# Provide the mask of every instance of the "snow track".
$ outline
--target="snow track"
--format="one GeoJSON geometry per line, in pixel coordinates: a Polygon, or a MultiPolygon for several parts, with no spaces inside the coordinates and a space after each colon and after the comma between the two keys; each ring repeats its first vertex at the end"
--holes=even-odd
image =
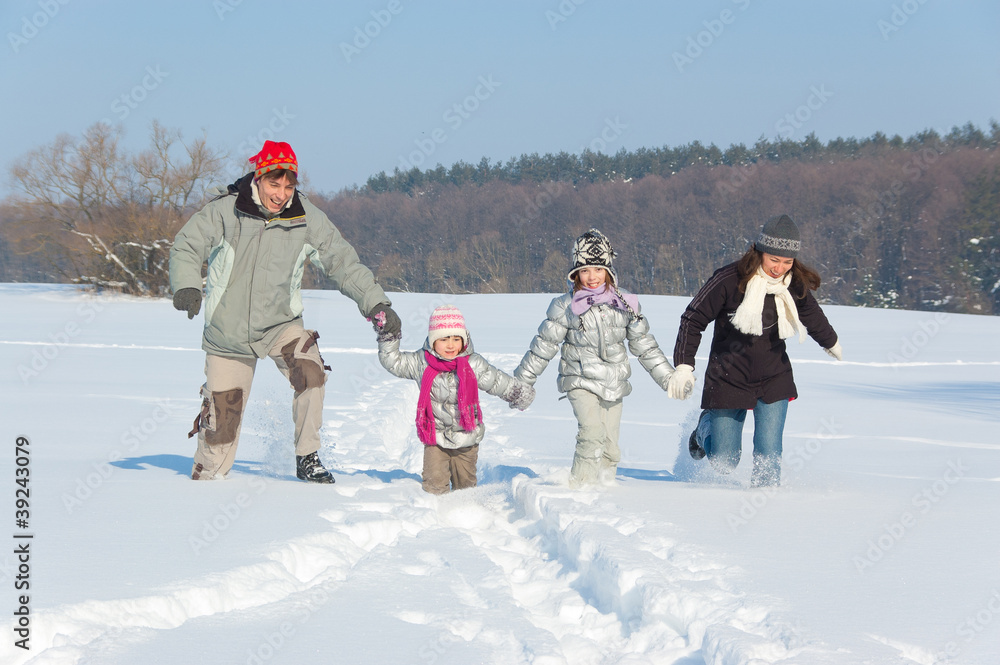
{"type": "MultiPolygon", "coordinates": [[[[174,583],[152,595],[85,602],[35,611],[32,654],[0,644],[0,661],[7,663],[155,663],[163,645],[181,640],[202,643],[205,635],[228,635],[220,656],[232,655],[232,643],[241,644],[239,663],[294,657],[294,635],[283,637],[273,626],[291,624],[299,632],[330,630],[339,616],[383,593],[387,613],[413,635],[415,662],[468,661],[580,665],[616,662],[732,665],[795,662],[838,662],[763,608],[749,604],[732,585],[736,570],[670,536],[674,526],[621,510],[613,501],[616,489],[569,490],[564,465],[535,473],[518,473],[522,449],[507,445],[503,424],[515,415],[496,399],[482,401],[489,433],[480,462],[481,486],[441,497],[424,494],[418,487],[421,449],[411,425],[416,386],[388,379],[374,383],[350,406],[331,406],[323,438],[336,444],[321,454],[337,470],[340,481],[330,489],[342,498],[336,508],[315,511],[329,527],[268,546],[257,562],[174,583]],[[413,577],[413,588],[389,593],[378,584],[387,568],[413,577]]],[[[263,474],[281,476],[286,462],[265,449],[263,474]]],[[[265,406],[257,427],[265,437],[278,410],[265,406]]]]}
{"type": "Polygon", "coordinates": [[[84,603],[37,612],[34,642],[37,657],[29,661],[4,644],[3,662],[59,663],[130,662],[151,648],[148,642],[180,637],[169,634],[207,617],[238,630],[250,610],[289,615],[317,594],[333,610],[348,611],[349,584],[389,560],[414,577],[429,575],[442,566],[440,551],[455,553],[453,568],[473,559],[479,571],[475,579],[453,570],[448,601],[435,612],[418,602],[394,610],[399,620],[444,631],[439,643],[486,641],[498,662],[569,663],[639,662],[769,663],[794,662],[806,647],[791,627],[773,623],[766,608],[751,607],[727,585],[731,574],[694,549],[661,536],[671,527],[621,515],[599,492],[577,492],[547,480],[518,477],[508,484],[489,485],[442,498],[424,495],[410,482],[389,486],[370,480],[340,510],[323,512],[331,530],[299,538],[273,549],[263,562],[176,584],[159,595],[84,603]],[[502,615],[502,630],[490,619],[502,615]],[[440,544],[427,550],[428,541],[440,544]]]}

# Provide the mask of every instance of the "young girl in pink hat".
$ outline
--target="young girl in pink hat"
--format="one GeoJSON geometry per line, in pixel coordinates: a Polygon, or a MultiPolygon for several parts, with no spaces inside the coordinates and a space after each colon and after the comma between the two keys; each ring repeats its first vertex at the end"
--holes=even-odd
{"type": "Polygon", "coordinates": [[[416,417],[418,437],[424,445],[422,487],[427,492],[437,494],[476,486],[478,450],[485,433],[478,393],[480,389],[509,403],[511,408],[526,409],[534,398],[534,389],[493,366],[473,350],[470,335],[461,312],[455,306],[447,305],[435,309],[430,318],[427,338],[421,351],[407,352],[399,350],[400,334],[379,333],[378,339],[380,363],[393,375],[418,382],[420,389],[416,417]]]}

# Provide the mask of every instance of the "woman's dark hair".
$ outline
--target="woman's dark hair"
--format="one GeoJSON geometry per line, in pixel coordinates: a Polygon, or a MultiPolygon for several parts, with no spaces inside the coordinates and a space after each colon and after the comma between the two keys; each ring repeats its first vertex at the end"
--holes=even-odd
{"type": "MultiPolygon", "coordinates": [[[[802,299],[809,291],[818,289],[821,283],[821,277],[816,271],[795,258],[791,270],[792,276],[791,285],[803,285],[801,294],[797,294],[798,289],[792,290],[802,299]]],[[[740,277],[739,292],[745,293],[747,283],[755,275],[762,264],[763,253],[752,245],[738,262],[737,269],[740,277]]]]}

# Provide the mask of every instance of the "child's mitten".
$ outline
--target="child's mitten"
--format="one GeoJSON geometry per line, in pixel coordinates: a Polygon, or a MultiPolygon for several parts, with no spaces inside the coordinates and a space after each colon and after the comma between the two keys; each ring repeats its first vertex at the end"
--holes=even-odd
{"type": "Polygon", "coordinates": [[[528,408],[533,401],[536,393],[534,387],[522,382],[517,382],[511,389],[504,399],[509,402],[510,408],[522,411],[528,408]]]}

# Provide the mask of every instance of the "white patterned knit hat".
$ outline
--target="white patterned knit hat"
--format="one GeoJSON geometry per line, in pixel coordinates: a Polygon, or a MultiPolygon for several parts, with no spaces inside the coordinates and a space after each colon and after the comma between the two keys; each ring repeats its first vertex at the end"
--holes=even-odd
{"type": "Polygon", "coordinates": [[[616,284],[617,278],[612,263],[616,255],[608,238],[597,229],[590,229],[576,240],[573,249],[573,265],[567,276],[568,280],[572,281],[575,273],[584,267],[593,267],[604,268],[610,275],[616,284]]]}
{"type": "Polygon", "coordinates": [[[428,339],[431,346],[439,339],[454,335],[460,336],[463,340],[463,345],[468,347],[468,332],[466,328],[464,317],[457,307],[450,305],[445,305],[436,308],[431,315],[429,322],[428,339]]]}
{"type": "Polygon", "coordinates": [[[754,245],[757,250],[776,256],[788,258],[796,258],[801,246],[799,229],[790,217],[786,215],[781,215],[771,219],[765,223],[754,245]]]}

